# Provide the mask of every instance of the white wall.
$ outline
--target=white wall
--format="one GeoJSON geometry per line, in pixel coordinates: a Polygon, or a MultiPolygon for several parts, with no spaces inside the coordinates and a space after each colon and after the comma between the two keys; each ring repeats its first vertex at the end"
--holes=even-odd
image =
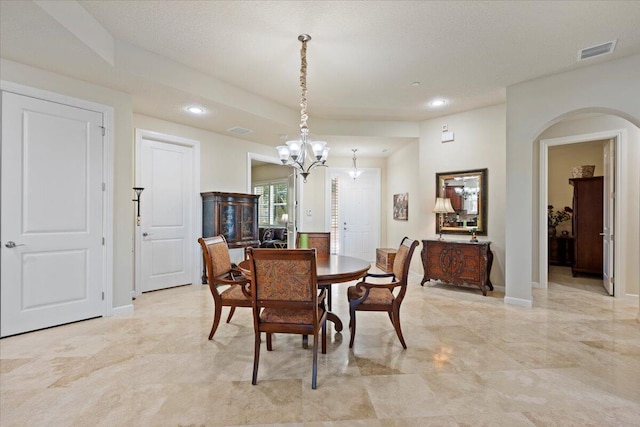
{"type": "Polygon", "coordinates": [[[276,164],[266,164],[252,167],[251,175],[252,185],[258,182],[266,182],[274,180],[286,180],[291,172],[291,168],[276,164]]]}
{"type": "MultiPolygon", "coordinates": [[[[246,193],[248,186],[247,178],[248,156],[249,152],[270,156],[274,154],[271,147],[212,132],[143,115],[135,114],[133,118],[133,128],[144,129],[199,141],[201,154],[200,165],[201,174],[200,183],[200,192],[207,192],[214,191],[246,193]]],[[[232,262],[238,262],[243,259],[244,254],[242,249],[231,250],[232,262]]]]}
{"type": "MultiPolygon", "coordinates": [[[[436,216],[432,212],[436,197],[436,173],[440,172],[459,171],[488,168],[487,221],[488,236],[478,236],[478,239],[491,241],[491,249],[495,255],[491,273],[491,280],[494,286],[504,286],[505,242],[505,105],[501,104],[426,121],[421,124],[419,158],[419,184],[420,188],[419,213],[421,219],[420,228],[420,239],[435,238],[436,216]],[[442,124],[447,124],[449,131],[455,133],[455,140],[451,142],[441,143],[442,124]]],[[[443,238],[453,240],[469,238],[466,236],[445,234],[443,238]]]]}
{"type": "MultiPolygon", "coordinates": [[[[387,159],[387,192],[382,194],[382,209],[386,214],[387,229],[386,238],[381,240],[387,241],[381,247],[398,248],[403,237],[407,237],[417,240],[422,244],[421,239],[425,237],[421,231],[422,216],[421,210],[424,188],[419,178],[420,165],[419,160],[420,142],[416,140],[396,152],[387,159]],[[393,220],[393,194],[408,193],[408,221],[393,220]]],[[[421,246],[415,250],[409,270],[421,276],[423,271],[420,254],[421,246]]]]}
{"type": "Polygon", "coordinates": [[[273,148],[267,146],[212,132],[134,113],[133,120],[133,128],[145,129],[195,140],[201,142],[201,177],[200,184],[201,192],[216,191],[246,193],[248,188],[247,177],[247,169],[248,165],[247,154],[249,152],[270,156],[274,155],[273,148]]]}
{"type": "Polygon", "coordinates": [[[595,112],[613,114],[629,120],[637,126],[640,122],[640,80],[638,72],[640,68],[640,54],[618,60],[600,63],[587,67],[514,85],[507,88],[506,132],[507,138],[506,189],[507,193],[506,220],[506,303],[529,306],[533,304],[531,288],[533,279],[533,269],[538,270],[535,246],[538,217],[534,215],[537,198],[537,156],[539,135],[552,125],[573,114],[595,112]]]}

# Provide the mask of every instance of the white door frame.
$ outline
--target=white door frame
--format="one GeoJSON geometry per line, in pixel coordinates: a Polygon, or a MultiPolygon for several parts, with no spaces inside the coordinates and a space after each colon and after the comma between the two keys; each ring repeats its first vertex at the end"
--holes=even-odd
{"type": "Polygon", "coordinates": [[[600,132],[540,140],[539,180],[539,277],[538,288],[548,288],[548,232],[547,228],[548,184],[548,148],[554,146],[610,139],[614,140],[616,154],[614,175],[616,194],[614,201],[614,221],[615,227],[613,243],[615,262],[611,271],[615,279],[614,297],[623,297],[626,291],[625,286],[626,282],[625,267],[625,254],[622,248],[626,247],[626,234],[622,228],[621,213],[627,211],[626,191],[626,183],[622,178],[626,173],[626,168],[622,159],[626,159],[626,150],[627,140],[626,129],[617,129],[600,132]]]}
{"type": "Polygon", "coordinates": [[[260,161],[273,164],[282,165],[282,162],[276,157],[264,155],[256,153],[248,152],[247,155],[247,193],[251,195],[253,191],[252,184],[252,160],[260,161]]]}
{"type": "Polygon", "coordinates": [[[103,234],[105,241],[103,256],[103,274],[102,274],[104,298],[103,315],[110,316],[114,315],[113,302],[113,260],[114,244],[113,229],[114,169],[114,160],[113,123],[114,111],[113,107],[57,93],[18,84],[0,79],[0,90],[53,102],[85,109],[103,114],[104,133],[103,164],[103,180],[105,187],[103,194],[103,234]]]}
{"type": "MultiPolygon", "coordinates": [[[[296,183],[294,194],[294,212],[289,221],[288,228],[289,235],[288,238],[288,247],[292,248],[295,246],[290,243],[295,241],[295,237],[297,232],[298,224],[300,224],[300,215],[302,203],[302,195],[303,187],[298,180],[296,183]]],[[[279,158],[271,156],[248,152],[247,155],[247,194],[253,194],[252,181],[252,160],[255,160],[278,165],[283,166],[279,158]]],[[[300,178],[296,171],[296,179],[300,178]]],[[[295,171],[295,167],[291,169],[295,171]]]]}
{"type": "MultiPolygon", "coordinates": [[[[192,163],[191,167],[192,171],[193,193],[194,193],[192,211],[192,234],[190,238],[193,263],[192,264],[193,269],[191,281],[193,285],[201,283],[201,264],[197,261],[202,259],[200,246],[197,240],[202,234],[202,205],[200,193],[200,143],[199,141],[148,130],[135,128],[135,184],[131,187],[137,187],[141,181],[142,159],[142,139],[149,138],[165,143],[189,147],[192,149],[192,163]]],[[[135,211],[132,219],[134,222],[134,229],[135,248],[134,263],[135,277],[134,282],[133,297],[140,295],[142,291],[141,286],[142,281],[141,274],[141,253],[142,237],[141,233],[142,227],[135,225],[135,211]]],[[[141,203],[144,203],[144,190],[141,196],[141,203]]]]}

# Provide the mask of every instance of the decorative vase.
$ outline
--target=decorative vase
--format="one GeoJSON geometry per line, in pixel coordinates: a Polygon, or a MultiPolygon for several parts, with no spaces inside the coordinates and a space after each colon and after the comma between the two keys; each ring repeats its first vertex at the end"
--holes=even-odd
{"type": "Polygon", "coordinates": [[[551,237],[555,237],[557,233],[557,230],[555,226],[549,226],[548,229],[548,236],[551,237]]]}

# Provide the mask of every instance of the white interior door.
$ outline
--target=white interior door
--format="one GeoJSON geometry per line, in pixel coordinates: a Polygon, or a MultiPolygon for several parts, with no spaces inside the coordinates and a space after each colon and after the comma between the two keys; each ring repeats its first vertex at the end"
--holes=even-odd
{"type": "Polygon", "coordinates": [[[1,267],[1,335],[5,336],[99,316],[104,313],[103,178],[103,113],[11,93],[2,92],[2,104],[1,267]]]}
{"type": "Polygon", "coordinates": [[[339,180],[339,227],[341,244],[338,252],[342,255],[357,257],[371,262],[375,261],[375,250],[379,242],[379,228],[380,192],[379,175],[376,170],[366,170],[354,181],[344,170],[336,174],[339,180]]]}
{"type": "Polygon", "coordinates": [[[612,241],[614,234],[614,218],[615,196],[615,140],[609,140],[604,147],[604,158],[603,165],[604,169],[603,178],[603,229],[602,233],[603,239],[603,286],[609,295],[614,295],[613,271],[614,263],[614,245],[612,245],[612,241]]]}
{"type": "Polygon", "coordinates": [[[144,188],[141,197],[141,222],[137,229],[137,236],[140,240],[140,290],[144,292],[193,283],[194,256],[191,248],[196,242],[192,242],[193,228],[193,207],[194,187],[192,171],[193,155],[193,147],[170,142],[171,136],[148,133],[138,138],[141,142],[139,180],[137,185],[144,188]]]}

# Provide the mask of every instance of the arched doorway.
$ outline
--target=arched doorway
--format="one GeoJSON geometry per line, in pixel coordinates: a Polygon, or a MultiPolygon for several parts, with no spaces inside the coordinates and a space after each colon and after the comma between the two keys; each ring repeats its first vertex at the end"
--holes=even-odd
{"type": "MultiPolygon", "coordinates": [[[[637,280],[631,280],[640,276],[640,267],[629,258],[638,255],[638,233],[637,220],[640,215],[637,189],[640,178],[637,171],[640,167],[640,129],[625,119],[612,114],[593,113],[585,114],[581,111],[566,114],[542,132],[534,143],[534,151],[538,149],[538,157],[534,157],[534,168],[534,184],[537,180],[538,199],[537,204],[534,199],[534,211],[538,212],[537,219],[537,238],[533,242],[537,250],[537,278],[534,269],[533,286],[546,287],[548,280],[548,250],[547,217],[548,195],[547,186],[549,149],[555,145],[568,144],[601,140],[611,140],[617,152],[614,171],[606,174],[609,182],[615,182],[615,196],[605,191],[604,194],[611,197],[612,221],[617,225],[610,245],[603,245],[612,256],[604,264],[606,272],[611,272],[616,287],[614,296],[619,297],[639,294],[637,280]]],[[[599,176],[606,171],[601,170],[599,176]]]]}

